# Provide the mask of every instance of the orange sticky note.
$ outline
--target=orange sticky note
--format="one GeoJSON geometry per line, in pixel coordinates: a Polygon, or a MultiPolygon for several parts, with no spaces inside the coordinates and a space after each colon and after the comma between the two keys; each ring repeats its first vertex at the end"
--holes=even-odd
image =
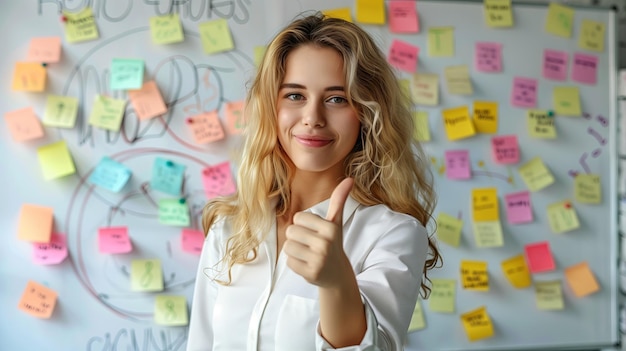
{"type": "Polygon", "coordinates": [[[41,92],[45,90],[46,80],[46,68],[39,63],[25,62],[17,62],[15,65],[12,85],[12,89],[16,91],[41,92]]]}
{"type": "Polygon", "coordinates": [[[56,304],[57,294],[55,291],[33,281],[28,281],[27,285],[21,298],[18,305],[19,310],[38,318],[47,319],[51,316],[56,304]]]}
{"type": "Polygon", "coordinates": [[[564,273],[569,286],[577,297],[584,297],[600,290],[596,279],[587,262],[581,262],[581,263],[565,268],[564,273]]]}
{"type": "Polygon", "coordinates": [[[144,83],[141,89],[133,90],[129,90],[128,93],[131,103],[139,119],[144,120],[152,118],[163,114],[168,111],[161,94],[155,81],[152,80],[144,83]]]}
{"type": "Polygon", "coordinates": [[[39,138],[44,135],[44,131],[39,120],[31,107],[30,107],[5,113],[5,120],[12,136],[15,141],[20,142],[39,138]]]}
{"type": "Polygon", "coordinates": [[[29,204],[23,204],[20,213],[18,228],[18,239],[27,241],[45,243],[50,242],[53,224],[53,208],[29,204]]]}
{"type": "Polygon", "coordinates": [[[226,127],[228,133],[232,135],[242,134],[241,133],[245,125],[244,110],[244,101],[237,101],[235,102],[229,102],[225,104],[225,111],[227,123],[226,127]]]}
{"type": "Polygon", "coordinates": [[[33,38],[31,39],[27,56],[27,61],[31,62],[48,63],[52,63],[60,61],[61,55],[61,37],[39,37],[37,38],[33,38]]]}
{"type": "Polygon", "coordinates": [[[199,144],[204,144],[223,139],[225,135],[219,118],[217,112],[213,111],[187,118],[187,124],[191,131],[195,142],[199,144]]]}

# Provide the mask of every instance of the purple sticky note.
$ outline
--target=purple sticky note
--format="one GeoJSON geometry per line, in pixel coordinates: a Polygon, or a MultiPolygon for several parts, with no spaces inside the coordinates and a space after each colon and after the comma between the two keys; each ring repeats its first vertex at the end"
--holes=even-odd
{"type": "Polygon", "coordinates": [[[202,181],[208,200],[218,196],[229,195],[236,191],[236,187],[230,168],[229,162],[223,162],[223,163],[205,168],[202,172],[202,181]]]}
{"type": "Polygon", "coordinates": [[[532,207],[531,208],[530,193],[527,191],[523,191],[521,192],[513,193],[505,195],[505,201],[507,217],[509,223],[514,224],[527,223],[533,221],[532,207]]]}
{"type": "Polygon", "coordinates": [[[389,21],[390,31],[396,33],[419,33],[419,25],[415,1],[400,1],[396,0],[396,1],[389,2],[389,21]]]}
{"type": "Polygon", "coordinates": [[[102,253],[110,253],[112,254],[127,253],[132,251],[132,244],[129,236],[127,227],[117,226],[119,227],[107,227],[99,228],[98,233],[98,241],[99,251],[102,253]]]}
{"type": "Polygon", "coordinates": [[[450,150],[445,152],[445,156],[446,174],[447,178],[452,179],[467,179],[471,178],[471,167],[469,158],[469,154],[468,150],[450,150]]]}
{"type": "Polygon", "coordinates": [[[417,63],[419,51],[418,47],[402,41],[398,40],[393,40],[390,47],[388,59],[389,63],[399,69],[409,72],[414,73],[417,68],[417,63]]]}
{"type": "Polygon", "coordinates": [[[575,53],[573,58],[572,75],[572,80],[578,82],[592,85],[596,85],[597,75],[597,66],[598,60],[597,56],[579,53],[575,53]]]}
{"type": "Polygon", "coordinates": [[[536,107],[537,89],[537,80],[535,79],[519,77],[515,77],[513,81],[513,86],[511,98],[511,104],[514,106],[528,108],[532,108],[536,107]]]}
{"type": "Polygon", "coordinates": [[[539,242],[525,245],[525,253],[529,269],[532,273],[536,273],[548,271],[555,269],[555,265],[548,241],[539,242]]]}
{"type": "Polygon", "coordinates": [[[205,238],[203,231],[192,229],[183,229],[181,233],[181,237],[182,247],[183,251],[199,255],[202,250],[205,238]]]}
{"type": "Polygon", "coordinates": [[[475,45],[475,67],[477,71],[484,72],[500,72],[502,68],[501,44],[497,43],[487,42],[477,42],[475,45]]]}
{"type": "Polygon", "coordinates": [[[543,68],[542,72],[544,78],[561,81],[567,80],[567,66],[568,56],[567,52],[545,49],[544,51],[543,64],[543,68]]]}
{"type": "Polygon", "coordinates": [[[520,155],[519,154],[519,147],[516,135],[509,135],[507,136],[496,136],[492,137],[491,141],[492,147],[492,154],[494,162],[501,164],[515,164],[519,162],[520,155]]]}
{"type": "Polygon", "coordinates": [[[68,251],[66,241],[66,237],[64,234],[56,233],[51,233],[51,238],[49,243],[33,243],[33,260],[34,264],[47,265],[59,264],[67,257],[68,251]]]}

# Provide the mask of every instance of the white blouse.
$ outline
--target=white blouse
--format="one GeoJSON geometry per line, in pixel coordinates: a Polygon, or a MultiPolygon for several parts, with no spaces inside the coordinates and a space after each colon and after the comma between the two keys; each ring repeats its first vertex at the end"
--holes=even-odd
{"type": "MultiPolygon", "coordinates": [[[[187,351],[203,351],[268,350],[285,351],[330,350],[334,348],[319,334],[319,312],[318,287],[309,283],[286,266],[286,256],[282,251],[276,261],[276,228],[274,223],[271,233],[260,245],[256,259],[249,264],[232,266],[232,284],[220,285],[213,278],[224,279],[226,273],[218,268],[230,232],[228,224],[223,220],[215,223],[207,235],[200,258],[191,311],[187,351]]],[[[418,295],[428,248],[427,231],[414,217],[392,211],[384,205],[364,206],[349,196],[343,211],[343,233],[344,249],[354,270],[366,312],[367,331],[360,345],[341,348],[341,350],[402,350],[408,327],[418,295]]],[[[324,218],[330,201],[326,200],[307,210],[324,218]]]]}

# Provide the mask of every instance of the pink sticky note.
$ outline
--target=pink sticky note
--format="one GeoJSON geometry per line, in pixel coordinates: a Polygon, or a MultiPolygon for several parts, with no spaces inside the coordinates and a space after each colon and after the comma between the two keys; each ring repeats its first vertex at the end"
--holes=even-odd
{"type": "Polygon", "coordinates": [[[568,56],[567,52],[559,51],[555,50],[545,49],[544,51],[543,64],[543,68],[542,73],[544,78],[561,81],[567,80],[567,64],[568,56]]]}
{"type": "Polygon", "coordinates": [[[27,56],[27,61],[31,62],[50,63],[54,63],[60,61],[61,53],[61,37],[38,37],[31,39],[27,56]]]}
{"type": "Polygon", "coordinates": [[[129,98],[137,116],[141,120],[146,120],[163,114],[167,112],[167,108],[157,85],[155,81],[154,80],[143,83],[141,89],[133,90],[129,90],[128,93],[129,98]]]}
{"type": "Polygon", "coordinates": [[[537,87],[537,80],[535,79],[519,77],[515,77],[513,82],[513,86],[511,98],[511,105],[519,107],[532,108],[536,107],[537,87]]]}
{"type": "Polygon", "coordinates": [[[66,241],[66,237],[64,234],[56,233],[52,233],[51,238],[49,243],[35,243],[33,246],[33,261],[35,264],[48,265],[59,264],[67,257],[68,251],[66,241]]]}
{"type": "Polygon", "coordinates": [[[575,53],[574,56],[572,70],[572,80],[577,82],[594,85],[596,84],[597,74],[597,64],[598,60],[597,56],[579,53],[575,53]]]}
{"type": "Polygon", "coordinates": [[[182,229],[181,235],[182,249],[187,252],[199,255],[202,250],[205,237],[203,232],[199,230],[191,229],[182,229]]]}
{"type": "Polygon", "coordinates": [[[475,66],[477,71],[484,72],[500,72],[502,68],[501,44],[497,43],[487,42],[477,42],[475,45],[475,66]]]}
{"type": "Polygon", "coordinates": [[[120,227],[107,227],[99,228],[98,233],[98,241],[99,251],[102,253],[109,253],[114,254],[132,252],[132,243],[129,236],[127,227],[118,226],[120,227]]]}
{"type": "Polygon", "coordinates": [[[416,1],[401,1],[397,0],[389,2],[389,19],[390,31],[396,33],[419,33],[419,24],[416,7],[416,1]]]}
{"type": "Polygon", "coordinates": [[[199,144],[204,144],[223,139],[225,136],[220,120],[216,111],[208,112],[187,118],[187,125],[191,131],[195,142],[199,144]]]}
{"type": "Polygon", "coordinates": [[[525,253],[527,261],[529,268],[532,273],[536,273],[548,271],[555,269],[555,265],[550,248],[548,241],[539,242],[525,245],[525,253]]]}
{"type": "Polygon", "coordinates": [[[533,218],[530,195],[529,191],[523,191],[521,192],[513,193],[505,195],[505,200],[506,210],[508,222],[512,224],[516,224],[532,222],[533,218]]]}
{"type": "Polygon", "coordinates": [[[471,178],[471,170],[468,150],[450,150],[445,152],[445,156],[446,174],[447,178],[452,179],[467,179],[471,178]]]}
{"type": "Polygon", "coordinates": [[[496,136],[492,137],[491,141],[492,149],[492,154],[494,162],[501,164],[515,164],[519,162],[520,155],[519,154],[519,147],[516,135],[508,135],[506,136],[496,136]]]}
{"type": "Polygon", "coordinates": [[[388,59],[389,63],[399,69],[409,72],[414,73],[417,68],[417,63],[419,51],[418,47],[402,41],[398,40],[393,40],[390,47],[389,55],[388,59]]]}
{"type": "Polygon", "coordinates": [[[208,199],[223,195],[228,195],[234,193],[236,189],[235,183],[231,171],[229,162],[225,162],[205,168],[202,172],[202,180],[208,199]]]}
{"type": "Polygon", "coordinates": [[[31,107],[30,107],[5,113],[5,120],[9,130],[14,140],[18,142],[21,142],[39,138],[44,136],[44,131],[40,121],[31,107]]]}

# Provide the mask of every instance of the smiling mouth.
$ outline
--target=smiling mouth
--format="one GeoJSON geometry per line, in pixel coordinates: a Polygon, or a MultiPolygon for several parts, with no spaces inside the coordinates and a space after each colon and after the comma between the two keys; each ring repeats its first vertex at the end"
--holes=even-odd
{"type": "Polygon", "coordinates": [[[309,137],[301,136],[300,137],[296,136],[295,139],[301,144],[305,146],[312,147],[322,147],[327,145],[331,143],[333,139],[325,139],[309,137]]]}

